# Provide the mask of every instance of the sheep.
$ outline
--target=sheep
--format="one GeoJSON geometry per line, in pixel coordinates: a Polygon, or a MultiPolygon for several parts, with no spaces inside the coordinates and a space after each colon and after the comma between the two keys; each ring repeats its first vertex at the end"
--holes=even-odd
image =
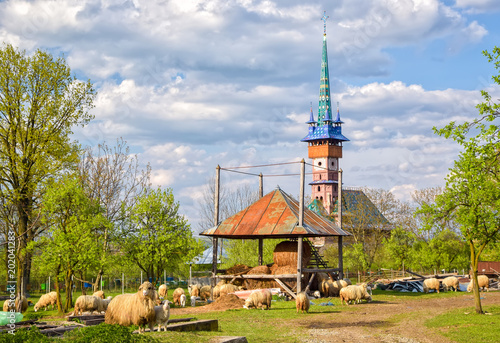
{"type": "Polygon", "coordinates": [[[451,288],[453,288],[455,292],[459,289],[459,281],[457,277],[453,276],[449,276],[442,280],[443,287],[445,291],[447,291],[451,288]]]}
{"type": "Polygon", "coordinates": [[[369,302],[372,300],[371,295],[371,288],[364,283],[358,285],[349,285],[343,288],[339,291],[340,301],[341,299],[341,304],[346,303],[344,304],[349,305],[351,301],[354,303],[360,303],[364,299],[369,302]]]}
{"type": "Polygon", "coordinates": [[[161,284],[158,289],[158,293],[160,298],[163,299],[168,296],[168,288],[166,284],[161,284]]]}
{"type": "MultiPolygon", "coordinates": [[[[9,312],[10,310],[15,311],[17,310],[19,302],[19,297],[16,297],[15,301],[10,300],[10,299],[5,301],[3,305],[3,311],[5,312],[9,312]]],[[[28,303],[27,299],[24,295],[22,296],[21,297],[21,313],[25,312],[26,311],[28,307],[28,303]]]]}
{"type": "MultiPolygon", "coordinates": [[[[202,286],[199,292],[199,296],[202,300],[206,300],[210,298],[211,296],[211,290],[212,290],[211,286],[202,286]]],[[[216,286],[213,291],[213,300],[215,300],[218,296],[218,291],[220,288],[220,286],[216,286]],[[216,288],[217,290],[217,297],[216,294],[216,288]]]]}
{"type": "Polygon", "coordinates": [[[167,324],[169,319],[170,313],[170,302],[166,299],[164,303],[162,306],[156,306],[154,307],[155,315],[155,322],[158,326],[158,331],[161,331],[162,326],[166,332],[167,330],[167,324]]]}
{"type": "Polygon", "coordinates": [[[181,294],[180,296],[179,303],[180,301],[180,306],[183,307],[185,307],[186,303],[186,296],[185,294],[181,294]]]}
{"type": "Polygon", "coordinates": [[[429,291],[429,290],[433,289],[439,293],[440,283],[438,279],[434,278],[428,278],[430,279],[425,279],[423,282],[423,289],[424,293],[428,293],[429,291]]]}
{"type": "Polygon", "coordinates": [[[219,292],[219,296],[221,297],[230,293],[231,293],[235,292],[239,290],[238,286],[231,284],[224,284],[220,286],[219,292]]]}
{"type": "MultiPolygon", "coordinates": [[[[480,275],[476,278],[478,279],[479,290],[481,290],[481,288],[485,289],[488,291],[489,291],[489,278],[485,275],[480,275]]],[[[474,284],[474,280],[472,278],[467,288],[467,292],[471,292],[473,289],[474,284]]]]}
{"type": "Polygon", "coordinates": [[[159,294],[155,289],[153,292],[154,296],[153,294],[153,300],[156,305],[160,305],[162,302],[160,298],[159,294]]]}
{"type": "Polygon", "coordinates": [[[184,289],[180,288],[176,288],[173,293],[173,302],[176,306],[180,306],[180,296],[183,294],[185,294],[184,289]]]}
{"type": "Polygon", "coordinates": [[[138,293],[119,295],[112,299],[105,314],[105,324],[118,324],[124,326],[135,325],[139,325],[139,333],[144,333],[146,325],[149,325],[150,330],[152,331],[155,323],[154,294],[154,288],[152,284],[146,281],[139,288],[138,293]]]}
{"type": "Polygon", "coordinates": [[[37,310],[43,307],[45,311],[46,309],[50,304],[53,311],[54,307],[54,306],[57,302],[57,292],[51,292],[41,296],[39,300],[35,305],[34,307],[34,311],[37,312],[37,310]]]}
{"type": "Polygon", "coordinates": [[[189,293],[192,298],[192,296],[199,297],[200,295],[200,287],[197,285],[192,285],[190,286],[189,287],[189,293]]]}
{"type": "Polygon", "coordinates": [[[195,307],[196,303],[197,300],[201,300],[201,298],[196,296],[191,296],[190,301],[191,299],[191,306],[194,307],[195,307]]]}
{"type": "Polygon", "coordinates": [[[345,278],[343,279],[347,284],[348,285],[352,285],[352,283],[350,279],[349,278],[345,278]]]}
{"type": "Polygon", "coordinates": [[[248,298],[247,298],[243,307],[247,309],[254,307],[256,308],[260,308],[264,309],[264,305],[265,305],[267,310],[271,307],[271,302],[272,296],[271,292],[267,289],[263,289],[261,290],[256,290],[252,292],[248,298]]]}
{"type": "Polygon", "coordinates": [[[321,296],[321,294],[319,290],[315,290],[317,291],[314,291],[313,296],[316,298],[320,298],[321,296]]]}
{"type": "Polygon", "coordinates": [[[80,315],[84,312],[88,311],[92,314],[93,312],[98,310],[99,306],[99,298],[95,296],[86,295],[82,295],[77,298],[77,299],[75,303],[73,315],[80,315]]]}
{"type": "Polygon", "coordinates": [[[310,306],[310,302],[309,298],[306,294],[305,292],[302,292],[298,294],[296,300],[296,309],[298,314],[299,310],[303,313],[306,312],[308,312],[310,306]]]}
{"type": "Polygon", "coordinates": [[[347,282],[344,280],[338,280],[333,282],[330,280],[323,280],[320,285],[320,289],[322,293],[323,293],[325,297],[334,296],[339,296],[339,293],[341,289],[348,286],[347,282]]]}
{"type": "Polygon", "coordinates": [[[93,293],[93,296],[95,296],[102,299],[105,299],[105,296],[103,291],[97,291],[93,293]]]}

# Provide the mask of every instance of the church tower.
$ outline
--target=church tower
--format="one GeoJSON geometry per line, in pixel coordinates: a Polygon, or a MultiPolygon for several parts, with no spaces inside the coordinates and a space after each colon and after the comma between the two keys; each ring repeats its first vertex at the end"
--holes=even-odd
{"type": "Polygon", "coordinates": [[[328,215],[332,212],[333,208],[338,195],[338,187],[342,187],[338,183],[339,159],[342,158],[342,142],[349,141],[346,137],[342,135],[340,114],[338,106],[335,120],[332,116],[328,62],[326,32],[326,21],[328,18],[325,11],[323,18],[324,28],[321,69],[319,98],[318,115],[317,121],[315,121],[312,106],[309,121],[305,122],[309,125],[309,134],[300,141],[308,142],[308,155],[313,161],[313,179],[311,183],[312,189],[311,195],[313,200],[321,201],[328,215]]]}

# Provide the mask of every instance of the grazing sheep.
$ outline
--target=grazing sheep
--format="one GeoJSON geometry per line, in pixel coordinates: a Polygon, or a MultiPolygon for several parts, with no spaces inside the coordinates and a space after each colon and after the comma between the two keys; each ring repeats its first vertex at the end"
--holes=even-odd
{"type": "Polygon", "coordinates": [[[160,298],[163,299],[168,296],[168,288],[166,284],[161,284],[158,289],[158,293],[160,298]]]}
{"type": "MultiPolygon", "coordinates": [[[[479,290],[481,290],[481,288],[485,289],[488,291],[489,291],[489,278],[485,275],[478,275],[477,279],[478,279],[479,290]]],[[[474,284],[474,280],[472,278],[467,288],[467,292],[471,292],[473,289],[474,284]]]]}
{"type": "MultiPolygon", "coordinates": [[[[211,286],[204,286],[200,289],[199,293],[199,297],[203,300],[208,300],[211,296],[211,290],[212,290],[211,286]]],[[[221,286],[217,286],[214,288],[214,292],[213,299],[214,301],[218,296],[219,293],[218,292],[216,297],[216,289],[219,290],[221,286]]]]}
{"type": "Polygon", "coordinates": [[[167,299],[162,306],[156,306],[154,307],[155,315],[155,322],[158,326],[158,331],[161,331],[162,326],[166,332],[167,330],[167,324],[169,319],[170,313],[170,303],[167,299]]]}
{"type": "Polygon", "coordinates": [[[316,298],[320,298],[321,296],[321,294],[319,290],[315,290],[317,291],[314,291],[313,296],[316,298]]]}
{"type": "Polygon", "coordinates": [[[197,285],[192,285],[190,286],[189,287],[189,293],[192,298],[192,296],[199,297],[200,295],[200,287],[197,285]]]}
{"type": "Polygon", "coordinates": [[[77,299],[75,303],[73,315],[80,315],[84,312],[90,312],[91,314],[95,311],[98,311],[100,302],[98,297],[94,296],[86,295],[82,295],[77,298],[77,299]]]}
{"type": "Polygon", "coordinates": [[[371,295],[371,289],[364,283],[358,285],[349,285],[341,289],[339,293],[341,304],[345,303],[348,306],[351,302],[356,303],[360,303],[364,299],[369,302],[372,300],[371,295]]]}
{"type": "Polygon", "coordinates": [[[347,282],[344,280],[339,280],[332,282],[332,281],[328,279],[329,280],[323,280],[320,285],[320,289],[323,294],[325,297],[338,296],[341,289],[348,286],[347,282]]]}
{"type": "Polygon", "coordinates": [[[310,306],[310,302],[309,298],[306,294],[305,292],[302,292],[298,294],[296,300],[296,306],[297,312],[298,314],[299,310],[303,313],[306,312],[308,312],[310,306]]]}
{"type": "Polygon", "coordinates": [[[445,291],[447,291],[451,288],[453,288],[455,292],[459,289],[459,281],[457,277],[453,276],[449,276],[442,280],[443,287],[445,291]]]}
{"type": "Polygon", "coordinates": [[[439,293],[440,283],[438,279],[434,278],[428,278],[430,279],[425,279],[423,282],[423,289],[424,293],[428,293],[429,291],[429,290],[433,289],[439,293]]]}
{"type": "Polygon", "coordinates": [[[180,296],[179,303],[180,301],[180,306],[183,307],[185,307],[186,303],[186,296],[185,294],[181,294],[180,296]]]}
{"type": "Polygon", "coordinates": [[[176,306],[180,306],[180,296],[183,294],[185,294],[184,289],[180,288],[176,288],[173,293],[173,302],[176,306]]]}
{"type": "Polygon", "coordinates": [[[221,297],[230,293],[233,293],[239,290],[238,286],[231,284],[224,284],[220,286],[219,292],[219,296],[221,297]]]}
{"type": "Polygon", "coordinates": [[[34,307],[34,311],[37,312],[37,310],[43,307],[45,311],[46,309],[49,305],[50,305],[53,311],[54,307],[54,306],[57,302],[57,292],[51,292],[41,296],[39,300],[35,305],[34,307]]]}
{"type": "Polygon", "coordinates": [[[272,295],[271,292],[267,289],[263,289],[261,290],[256,290],[252,292],[248,298],[247,298],[243,307],[247,309],[254,307],[256,308],[260,308],[264,309],[265,304],[267,311],[271,306],[272,295]]]}
{"type": "Polygon", "coordinates": [[[138,293],[119,295],[112,299],[105,314],[105,324],[118,324],[123,326],[138,325],[139,327],[139,333],[143,333],[147,324],[152,332],[155,322],[154,286],[149,282],[144,282],[139,288],[138,293]]]}
{"type": "MultiPolygon", "coordinates": [[[[15,301],[10,300],[10,299],[5,301],[3,305],[3,312],[7,312],[11,310],[16,311],[18,307],[19,301],[19,297],[16,297],[15,301]]],[[[23,295],[21,298],[21,313],[23,313],[27,310],[28,306],[28,302],[26,297],[23,295]]]]}

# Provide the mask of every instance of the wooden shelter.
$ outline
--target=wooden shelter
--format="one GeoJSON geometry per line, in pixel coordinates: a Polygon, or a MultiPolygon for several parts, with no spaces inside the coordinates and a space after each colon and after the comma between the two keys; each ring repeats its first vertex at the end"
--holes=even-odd
{"type": "Polygon", "coordinates": [[[213,228],[204,231],[201,235],[212,237],[213,243],[213,254],[212,275],[213,285],[217,279],[225,279],[234,280],[238,278],[246,278],[266,280],[273,279],[292,296],[302,291],[301,286],[303,273],[311,274],[307,289],[311,284],[317,272],[327,272],[333,280],[336,276],[343,279],[342,240],[343,236],[351,235],[344,231],[335,223],[304,207],[303,200],[303,185],[301,191],[301,202],[297,201],[278,187],[274,190],[261,198],[245,209],[221,222],[213,228]],[[275,239],[279,238],[297,240],[297,268],[296,273],[271,275],[267,274],[239,275],[217,275],[226,271],[217,269],[217,247],[219,238],[232,239],[259,239],[259,266],[263,261],[263,239],[275,239]],[[339,265],[334,268],[326,265],[317,251],[307,238],[316,237],[334,237],[338,237],[339,265]],[[311,245],[312,251],[316,265],[312,269],[302,265],[302,254],[304,242],[311,245]],[[297,279],[295,292],[286,285],[285,279],[297,279]]]}

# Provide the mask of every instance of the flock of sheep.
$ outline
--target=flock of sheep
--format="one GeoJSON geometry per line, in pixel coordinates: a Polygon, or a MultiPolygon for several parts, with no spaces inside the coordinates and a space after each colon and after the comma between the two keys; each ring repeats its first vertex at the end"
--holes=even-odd
{"type": "MultiPolygon", "coordinates": [[[[91,295],[82,295],[76,299],[73,315],[78,315],[87,312],[105,313],[105,323],[110,324],[118,324],[123,326],[138,325],[140,333],[144,332],[147,325],[152,332],[155,325],[158,325],[158,331],[165,330],[170,314],[170,306],[171,302],[166,299],[168,288],[163,284],[156,290],[152,283],[144,282],[136,293],[119,295],[113,298],[105,296],[101,290],[91,295]]],[[[311,297],[304,292],[297,294],[296,301],[296,311],[308,312],[310,305],[310,299],[322,297],[339,297],[342,304],[346,305],[359,303],[363,300],[372,301],[372,294],[371,287],[364,283],[352,285],[349,279],[333,281],[325,275],[319,274],[319,290],[313,293],[314,297],[311,297]]],[[[214,300],[227,294],[241,290],[243,288],[222,281],[213,288],[210,286],[190,285],[188,289],[192,307],[198,300],[214,300]]],[[[272,293],[267,289],[259,289],[253,291],[246,300],[243,307],[247,309],[253,308],[270,309],[272,300],[272,293]]],[[[56,303],[57,292],[51,292],[41,296],[39,300],[34,307],[35,312],[42,308],[46,310],[50,305],[53,310],[56,303]]],[[[173,291],[173,304],[180,307],[185,307],[187,298],[183,288],[178,288],[173,291]]],[[[434,290],[439,293],[441,282],[435,278],[424,279],[423,288],[425,293],[434,290]]],[[[443,289],[457,291],[459,287],[459,280],[453,275],[442,280],[443,289]]],[[[8,311],[18,307],[19,298],[14,301],[8,300],[4,302],[3,311],[8,311]]],[[[481,275],[478,279],[479,288],[489,290],[489,280],[487,276],[481,275]]],[[[21,308],[23,313],[28,307],[27,299],[23,296],[21,300],[21,308]]],[[[467,288],[468,292],[472,291],[474,282],[470,282],[467,288]]]]}

